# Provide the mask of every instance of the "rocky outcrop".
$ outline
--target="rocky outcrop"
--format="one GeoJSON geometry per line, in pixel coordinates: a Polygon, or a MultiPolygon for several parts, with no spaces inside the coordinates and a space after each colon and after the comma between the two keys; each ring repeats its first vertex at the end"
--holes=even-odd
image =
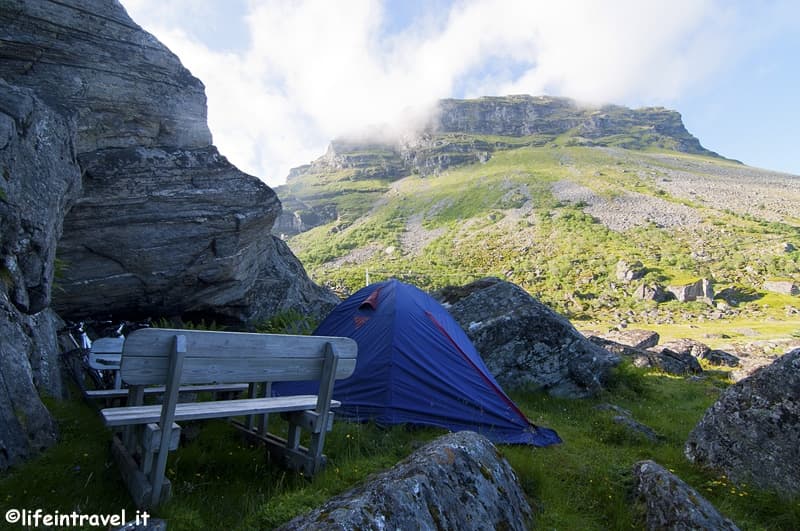
{"type": "Polygon", "coordinates": [[[620,361],[618,357],[586,340],[566,319],[532,297],[518,286],[495,278],[487,278],[459,288],[446,288],[436,295],[468,335],[493,375],[504,388],[546,388],[552,395],[578,397],[590,396],[600,390],[608,380],[610,370],[620,361]]]}
{"type": "Polygon", "coordinates": [[[0,243],[0,419],[0,470],[16,463],[55,442],[55,425],[40,399],[40,392],[59,397],[62,392],[56,344],[56,318],[48,309],[55,273],[55,248],[61,233],[63,215],[80,192],[80,173],[73,144],[74,124],[49,108],[29,90],[0,82],[0,243]]]}
{"type": "Polygon", "coordinates": [[[659,342],[660,338],[659,334],[655,331],[639,329],[622,329],[620,330],[612,330],[602,335],[602,337],[611,341],[637,349],[645,349],[656,346],[659,342]]]}
{"type": "Polygon", "coordinates": [[[739,364],[739,359],[731,354],[721,350],[715,350],[700,342],[692,339],[682,338],[663,343],[658,347],[669,350],[683,356],[690,355],[698,359],[706,360],[713,365],[722,365],[734,367],[739,364]]]}
{"type": "Polygon", "coordinates": [[[621,260],[617,262],[615,273],[617,279],[624,282],[630,282],[641,278],[647,273],[641,261],[629,262],[625,260],[621,260]]]}
{"type": "Polygon", "coordinates": [[[628,357],[634,366],[641,368],[651,368],[658,369],[673,375],[683,375],[698,374],[702,372],[702,368],[697,360],[689,353],[676,352],[660,346],[645,349],[633,347],[604,338],[606,337],[589,336],[588,340],[602,348],[621,356],[628,357]]]}
{"type": "Polygon", "coordinates": [[[658,303],[667,301],[672,296],[663,289],[663,287],[655,283],[650,283],[644,282],[634,290],[634,296],[643,300],[651,300],[658,303]]]}
{"type": "Polygon", "coordinates": [[[776,491],[781,495],[794,496],[800,494],[800,387],[800,348],[786,354],[774,362],[728,388],[705,414],[690,435],[685,446],[685,453],[689,461],[723,471],[735,482],[745,482],[776,491]]]}
{"type": "Polygon", "coordinates": [[[618,135],[627,135],[630,139],[620,147],[634,148],[655,145],[684,152],[716,156],[716,154],[702,147],[699,141],[686,130],[679,113],[663,108],[644,108],[635,110],[619,106],[609,105],[598,108],[581,107],[571,99],[542,96],[536,97],[521,95],[504,97],[485,97],[468,100],[445,99],[439,102],[435,130],[443,132],[456,132],[469,134],[515,136],[539,136],[552,137],[568,132],[574,132],[573,143],[583,145],[620,145],[620,138],[609,138],[618,135]]]}
{"type": "MultiPolygon", "coordinates": [[[[84,194],[66,218],[60,249],[66,269],[55,307],[62,313],[76,317],[112,313],[131,315],[213,314],[223,319],[241,321],[269,316],[279,309],[258,295],[268,292],[262,284],[268,270],[281,270],[287,256],[269,254],[276,248],[268,234],[281,208],[276,196],[265,184],[233,167],[212,145],[206,121],[206,102],[203,85],[186,70],[175,55],[133,22],[118,2],[101,0],[52,2],[8,0],[0,11],[0,77],[34,90],[48,104],[75,118],[77,130],[74,142],[84,174],[84,194]]],[[[312,306],[319,315],[336,301],[328,292],[312,286],[298,266],[302,279],[297,283],[311,289],[301,297],[320,301],[312,306]]]]}
{"type": "Polygon", "coordinates": [[[800,295],[800,287],[794,282],[790,280],[775,280],[764,282],[763,288],[765,291],[794,296],[800,295]]]}
{"type": "Polygon", "coordinates": [[[648,426],[636,420],[633,416],[632,412],[616,405],[607,403],[602,403],[593,409],[604,411],[610,411],[617,414],[611,417],[610,421],[623,428],[627,434],[637,438],[643,438],[651,442],[659,442],[664,438],[648,426]]]}
{"type": "Polygon", "coordinates": [[[441,437],[420,449],[392,469],[374,476],[365,483],[330,500],[320,507],[281,526],[281,530],[365,529],[452,529],[475,530],[493,529],[524,530],[529,528],[532,511],[513,471],[508,463],[485,437],[472,432],[461,432],[441,437]]]}
{"type": "Polygon", "coordinates": [[[643,528],[649,530],[688,530],[697,529],[734,531],[739,529],[732,521],[726,518],[708,501],[694,489],[679,478],[652,460],[636,462],[633,468],[634,484],[634,495],[643,508],[644,523],[643,528]]]}
{"type": "Polygon", "coordinates": [[[709,279],[700,279],[695,282],[687,284],[671,285],[666,288],[668,292],[672,294],[680,302],[689,302],[699,300],[704,300],[710,302],[714,297],[713,285],[709,279]]]}

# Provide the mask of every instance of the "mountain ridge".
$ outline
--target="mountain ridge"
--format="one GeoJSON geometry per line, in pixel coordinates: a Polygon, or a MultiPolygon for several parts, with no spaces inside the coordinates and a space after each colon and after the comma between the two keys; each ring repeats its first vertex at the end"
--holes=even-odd
{"type": "MultiPolygon", "coordinates": [[[[569,318],[655,325],[680,321],[763,318],[768,314],[783,326],[800,328],[798,299],[768,291],[773,279],[800,286],[800,219],[795,208],[800,199],[800,177],[752,168],[708,151],[683,126],[678,112],[658,109],[638,113],[614,106],[590,116],[593,138],[576,134],[588,130],[558,116],[547,126],[520,126],[526,106],[537,98],[515,97],[523,106],[509,107],[508,98],[474,100],[464,104],[469,110],[455,113],[471,133],[427,130],[391,145],[379,138],[358,141],[334,140],[324,156],[294,172],[287,184],[276,189],[285,209],[275,226],[315,279],[345,294],[370,281],[392,276],[408,280],[427,290],[463,283],[487,276],[498,276],[514,282],[569,318]],[[688,308],[680,302],[654,301],[671,285],[693,284],[701,279],[717,285],[707,302],[688,308]],[[635,281],[617,279],[615,267],[619,262],[640,263],[642,276],[635,281]],[[664,127],[645,120],[653,115],[663,117],[664,127]],[[511,136],[483,134],[498,131],[531,135],[511,136]],[[571,126],[544,133],[557,122],[571,126]],[[694,146],[699,153],[679,151],[680,146],[694,146]],[[495,105],[484,113],[486,100],[495,105]]],[[[556,107],[573,105],[569,100],[557,100],[556,107]]]]}

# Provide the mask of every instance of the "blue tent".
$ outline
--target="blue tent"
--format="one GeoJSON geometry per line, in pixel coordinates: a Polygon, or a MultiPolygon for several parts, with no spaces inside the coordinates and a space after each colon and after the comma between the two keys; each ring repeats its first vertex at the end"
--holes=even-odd
{"type": "MultiPolygon", "coordinates": [[[[419,289],[393,279],[362,289],[337,306],[315,331],[315,335],[352,337],[359,346],[356,370],[351,377],[336,382],[333,397],[343,403],[335,414],[359,421],[373,420],[382,426],[404,423],[437,426],[453,431],[470,430],[482,433],[494,442],[543,446],[562,442],[554,431],[533,425],[499,386],[463,330],[439,303],[419,289]]],[[[273,385],[273,395],[315,393],[314,385],[306,382],[288,382],[273,385]]]]}

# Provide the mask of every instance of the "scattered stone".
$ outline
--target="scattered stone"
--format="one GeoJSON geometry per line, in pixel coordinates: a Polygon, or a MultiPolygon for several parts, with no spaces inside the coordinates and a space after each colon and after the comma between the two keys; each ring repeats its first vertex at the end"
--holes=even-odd
{"type": "Polygon", "coordinates": [[[651,428],[637,421],[628,415],[617,415],[613,417],[612,421],[626,428],[632,433],[640,435],[653,442],[658,442],[663,438],[651,428]]]}
{"type": "Polygon", "coordinates": [[[711,350],[707,345],[695,340],[686,338],[682,338],[662,343],[659,347],[668,349],[681,355],[686,354],[692,355],[696,358],[704,359],[707,357],[711,350]]]}
{"type": "Polygon", "coordinates": [[[460,432],[441,437],[423,447],[391,469],[373,476],[367,482],[333,498],[320,507],[281,526],[280,530],[367,529],[448,529],[477,530],[492,529],[527,530],[532,521],[532,511],[511,467],[486,438],[473,432],[460,432]]]}
{"type": "Polygon", "coordinates": [[[643,300],[651,300],[658,303],[665,302],[673,296],[665,291],[662,286],[654,283],[648,284],[643,282],[634,292],[634,296],[643,300]]]}
{"type": "Polygon", "coordinates": [[[621,281],[628,282],[642,278],[645,275],[646,271],[641,261],[636,261],[629,263],[624,260],[620,260],[616,266],[616,278],[621,281]]]}
{"type": "Polygon", "coordinates": [[[599,346],[613,353],[630,358],[634,366],[639,367],[655,368],[670,374],[681,375],[698,374],[702,372],[702,368],[697,360],[689,354],[680,354],[667,349],[654,348],[648,349],[637,348],[626,345],[598,336],[589,336],[589,340],[599,346]]]}
{"type": "Polygon", "coordinates": [[[465,331],[500,384],[507,388],[521,388],[542,387],[555,396],[584,397],[597,393],[608,380],[610,369],[619,362],[619,358],[589,341],[575,329],[569,321],[532,297],[520,287],[496,278],[486,278],[461,287],[447,287],[434,296],[447,305],[448,310],[465,331]]]}
{"type": "Polygon", "coordinates": [[[684,449],[687,458],[694,463],[724,471],[729,478],[738,483],[746,482],[765,489],[773,489],[782,495],[793,496],[800,493],[800,396],[800,349],[795,349],[727,389],[706,413],[690,435],[684,449]]]}
{"type": "Polygon", "coordinates": [[[710,364],[719,366],[738,367],[740,364],[740,360],[738,357],[723,350],[713,349],[708,352],[705,358],[710,364]]]}
{"type": "Polygon", "coordinates": [[[601,336],[611,341],[637,349],[644,349],[654,347],[659,343],[660,337],[658,333],[650,330],[634,329],[626,330],[613,330],[601,336]]]}
{"type": "Polygon", "coordinates": [[[615,423],[623,426],[633,433],[644,437],[651,441],[658,442],[663,438],[651,428],[639,422],[634,419],[632,413],[628,410],[616,405],[607,403],[596,405],[594,409],[604,411],[611,411],[617,413],[611,420],[615,423]]]}
{"type": "Polygon", "coordinates": [[[668,292],[672,293],[679,302],[687,302],[701,300],[711,301],[714,297],[714,293],[712,283],[710,280],[704,278],[690,284],[680,285],[671,285],[666,288],[668,292]]]}
{"type": "Polygon", "coordinates": [[[796,246],[790,242],[784,242],[781,247],[781,251],[785,253],[789,253],[793,252],[797,250],[796,246]]]}
{"type": "Polygon", "coordinates": [[[667,348],[658,347],[647,350],[647,362],[641,359],[638,365],[635,359],[634,364],[638,366],[647,366],[659,369],[670,374],[677,375],[699,374],[703,372],[702,368],[696,358],[690,354],[675,352],[667,348]]]}
{"type": "Polygon", "coordinates": [[[764,291],[793,296],[800,295],[800,287],[794,282],[790,280],[775,280],[764,282],[763,287],[764,291]]]}
{"type": "Polygon", "coordinates": [[[698,529],[734,531],[739,529],[732,521],[722,516],[716,508],[694,489],[679,478],[653,461],[648,460],[637,462],[633,468],[635,497],[644,507],[644,528],[648,530],[687,530],[698,529]]]}

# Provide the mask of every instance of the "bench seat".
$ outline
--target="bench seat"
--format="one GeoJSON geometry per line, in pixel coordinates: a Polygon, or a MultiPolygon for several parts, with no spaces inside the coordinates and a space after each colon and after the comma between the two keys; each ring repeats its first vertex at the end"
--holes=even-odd
{"type": "MultiPolygon", "coordinates": [[[[177,403],[175,409],[174,422],[253,415],[276,413],[304,410],[312,410],[316,407],[318,400],[317,395],[299,395],[293,396],[216,401],[209,402],[177,403]]],[[[153,423],[157,423],[161,417],[162,405],[148,405],[108,408],[100,411],[106,425],[110,427],[153,423]]],[[[339,407],[341,403],[332,399],[330,407],[339,407]]]]}

